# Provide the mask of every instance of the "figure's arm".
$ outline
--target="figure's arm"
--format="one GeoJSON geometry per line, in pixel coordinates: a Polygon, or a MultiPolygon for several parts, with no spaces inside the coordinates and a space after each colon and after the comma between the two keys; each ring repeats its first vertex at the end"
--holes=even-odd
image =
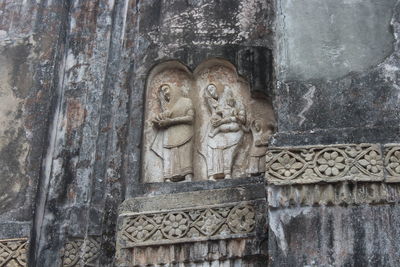
{"type": "Polygon", "coordinates": [[[183,124],[192,124],[194,119],[194,110],[192,109],[190,109],[186,114],[185,116],[177,117],[170,119],[172,118],[167,118],[159,122],[162,127],[174,126],[172,125],[183,124]]]}
{"type": "Polygon", "coordinates": [[[214,126],[218,127],[219,126],[223,124],[225,124],[233,122],[237,122],[237,118],[235,116],[231,116],[229,117],[223,118],[217,121],[216,122],[214,126]]]}
{"type": "Polygon", "coordinates": [[[237,123],[245,124],[246,118],[244,110],[240,110],[236,116],[232,116],[224,118],[221,119],[216,122],[215,125],[212,126],[217,127],[223,124],[234,122],[239,122],[237,123]]]}
{"type": "Polygon", "coordinates": [[[272,131],[267,131],[267,132],[261,135],[259,139],[255,143],[256,146],[267,146],[272,133],[270,132],[272,131]]]}
{"type": "Polygon", "coordinates": [[[244,110],[239,110],[237,117],[238,122],[239,122],[244,125],[246,122],[246,114],[244,110]]]}

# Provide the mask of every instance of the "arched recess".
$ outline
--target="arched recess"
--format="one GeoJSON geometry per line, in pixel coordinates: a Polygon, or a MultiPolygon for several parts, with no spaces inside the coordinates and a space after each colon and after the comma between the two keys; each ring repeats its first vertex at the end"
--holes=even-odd
{"type": "Polygon", "coordinates": [[[263,174],[264,157],[269,137],[273,133],[275,121],[271,103],[264,99],[251,97],[249,85],[245,78],[238,75],[236,68],[233,64],[226,60],[218,58],[212,58],[201,63],[193,72],[185,65],[177,61],[169,61],[158,64],[150,71],[146,86],[142,165],[142,182],[195,181],[240,178],[263,174]]]}

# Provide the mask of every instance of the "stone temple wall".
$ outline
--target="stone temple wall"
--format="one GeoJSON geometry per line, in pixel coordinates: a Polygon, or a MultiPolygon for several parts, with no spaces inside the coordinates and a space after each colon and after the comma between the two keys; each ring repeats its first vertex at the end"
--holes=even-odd
{"type": "Polygon", "coordinates": [[[396,0],[64,0],[0,0],[0,266],[340,266],[398,266],[400,241],[400,3],[396,0]]]}

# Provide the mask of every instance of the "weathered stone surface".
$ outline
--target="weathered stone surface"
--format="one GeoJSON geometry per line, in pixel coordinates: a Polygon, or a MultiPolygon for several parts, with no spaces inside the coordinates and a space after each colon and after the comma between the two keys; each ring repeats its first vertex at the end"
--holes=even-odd
{"type": "Polygon", "coordinates": [[[125,198],[168,199],[162,210],[154,210],[159,204],[144,201],[134,204],[131,214],[123,214],[129,219],[144,215],[142,208],[153,210],[145,216],[161,215],[166,222],[171,211],[189,214],[191,210],[213,213],[224,205],[232,211],[237,203],[258,200],[267,210],[257,215],[269,224],[258,232],[263,241],[248,235],[220,235],[204,230],[207,237],[196,241],[177,239],[161,245],[137,243],[128,249],[127,262],[140,266],[183,263],[189,266],[288,266],[306,265],[398,266],[398,207],[399,199],[398,144],[400,139],[399,70],[399,2],[394,0],[320,0],[301,1],[297,0],[266,1],[258,0],[192,0],[50,1],[0,0],[0,236],[3,244],[10,244],[12,257],[13,265],[24,265],[25,261],[16,243],[24,245],[29,238],[29,264],[33,266],[66,266],[70,265],[119,266],[114,261],[118,208],[125,198]],[[199,180],[188,183],[143,183],[144,138],[146,117],[146,80],[154,67],[170,60],[178,61],[191,72],[202,63],[215,58],[230,62],[241,79],[246,80],[252,97],[272,104],[277,121],[277,131],[270,143],[275,147],[319,147],[316,153],[339,144],[372,144],[383,163],[379,178],[357,183],[347,175],[346,181],[334,182],[325,177],[308,184],[264,185],[265,178],[234,174],[245,178],[212,182],[199,180]],[[195,197],[184,206],[170,197],[181,193],[195,197]],[[237,194],[235,202],[229,200],[239,188],[244,188],[245,194],[237,194]],[[201,196],[201,191],[220,192],[201,196]],[[198,198],[208,205],[199,207],[198,198]],[[217,204],[225,196],[227,201],[217,204]]]}
{"type": "Polygon", "coordinates": [[[400,260],[398,254],[394,253],[399,245],[397,237],[399,233],[399,205],[379,205],[373,206],[367,205],[357,206],[344,206],[316,207],[297,207],[285,209],[273,209],[269,211],[269,256],[271,266],[297,266],[301,265],[316,266],[396,266],[400,260]]]}
{"type": "Polygon", "coordinates": [[[341,0],[337,1],[327,0],[313,0],[305,2],[300,0],[281,0],[278,5],[277,29],[280,34],[276,41],[280,44],[280,49],[276,51],[279,55],[279,66],[278,79],[292,80],[309,80],[324,79],[333,80],[347,75],[352,72],[361,72],[379,64],[393,52],[394,38],[390,23],[394,8],[397,0],[383,0],[378,2],[373,0],[360,1],[356,0],[341,0]]]}
{"type": "Polygon", "coordinates": [[[277,76],[277,87],[274,107],[279,115],[278,120],[279,133],[274,140],[274,145],[307,144],[329,143],[394,142],[400,138],[398,126],[400,122],[398,79],[398,34],[399,30],[398,5],[395,1],[327,1],[322,2],[310,1],[305,4],[301,1],[283,1],[279,7],[281,11],[277,31],[279,46],[277,53],[282,54],[277,61],[280,69],[277,76]],[[302,12],[314,15],[305,17],[302,12]],[[295,8],[300,4],[303,8],[295,8]]]}
{"type": "MultiPolygon", "coordinates": [[[[59,35],[63,22],[64,6],[62,2],[44,2],[40,4],[30,1],[0,1],[0,126],[0,192],[2,197],[0,211],[0,238],[27,238],[31,236],[34,225],[37,225],[33,215],[39,201],[36,197],[41,180],[43,159],[47,146],[49,121],[53,111],[52,105],[56,95],[55,87],[58,82],[58,76],[53,76],[59,65],[59,56],[58,51],[61,46],[62,36],[59,35]]],[[[32,237],[29,243],[34,244],[35,242],[32,237]]],[[[36,246],[31,245],[32,254],[36,246]]],[[[26,250],[25,261],[29,256],[26,250]]]]}

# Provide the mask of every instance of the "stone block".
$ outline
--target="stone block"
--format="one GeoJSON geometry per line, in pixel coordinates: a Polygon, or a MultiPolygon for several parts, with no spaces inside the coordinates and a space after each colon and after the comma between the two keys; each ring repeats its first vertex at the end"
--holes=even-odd
{"type": "Polygon", "coordinates": [[[254,261],[254,257],[266,257],[262,244],[266,236],[266,206],[265,191],[263,187],[258,185],[249,185],[241,187],[180,193],[127,199],[120,207],[118,223],[117,244],[117,266],[144,266],[148,264],[165,264],[173,262],[190,262],[219,260],[233,258],[247,258],[254,261]],[[151,258],[147,255],[155,255],[151,258]]]}

